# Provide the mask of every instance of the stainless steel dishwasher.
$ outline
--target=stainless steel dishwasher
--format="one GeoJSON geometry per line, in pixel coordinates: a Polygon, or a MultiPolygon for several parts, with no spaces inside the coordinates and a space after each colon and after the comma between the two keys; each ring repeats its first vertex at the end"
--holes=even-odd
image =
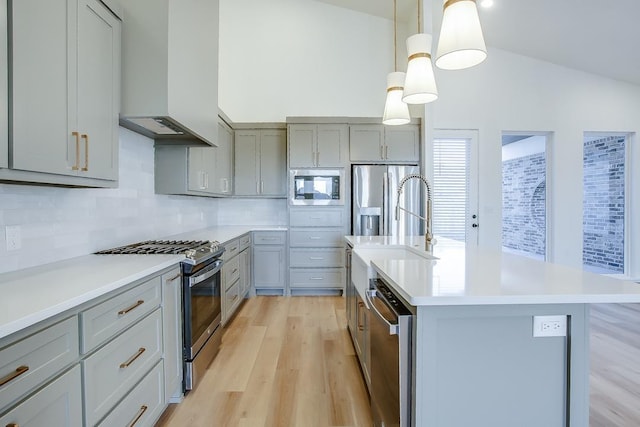
{"type": "Polygon", "coordinates": [[[407,427],[411,425],[411,394],[412,313],[394,294],[388,285],[381,278],[371,282],[375,288],[367,292],[367,299],[371,308],[370,327],[371,375],[371,407],[374,426],[379,427],[390,427],[394,426],[407,427]]]}

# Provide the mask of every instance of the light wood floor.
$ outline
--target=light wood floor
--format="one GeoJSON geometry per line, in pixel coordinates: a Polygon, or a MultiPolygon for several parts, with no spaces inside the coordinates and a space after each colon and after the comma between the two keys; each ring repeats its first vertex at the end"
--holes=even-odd
{"type": "MultiPolygon", "coordinates": [[[[180,405],[171,405],[158,423],[158,427],[187,426],[238,426],[251,427],[292,426],[371,426],[368,397],[346,327],[344,299],[340,297],[257,297],[248,300],[226,330],[220,352],[210,367],[198,389],[188,395],[180,405]]],[[[640,304],[603,304],[591,306],[591,324],[590,427],[640,427],[640,304]]]]}
{"type": "Polygon", "coordinates": [[[591,341],[590,410],[590,427],[640,427],[640,304],[603,304],[591,306],[591,341]]]}
{"type": "Polygon", "coordinates": [[[345,303],[343,297],[256,297],[246,301],[225,332],[220,352],[209,368],[197,390],[188,394],[180,405],[171,405],[156,426],[205,426],[209,427],[228,426],[260,427],[283,426],[327,427],[332,426],[371,426],[368,397],[346,326],[345,303]]]}

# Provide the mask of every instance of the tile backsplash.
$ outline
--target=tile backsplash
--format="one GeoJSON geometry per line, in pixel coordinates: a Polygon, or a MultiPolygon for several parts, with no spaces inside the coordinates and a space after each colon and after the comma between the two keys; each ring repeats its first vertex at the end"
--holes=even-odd
{"type": "Polygon", "coordinates": [[[156,195],[154,191],[154,149],[152,140],[120,127],[120,164],[119,189],[86,189],[0,184],[0,272],[5,272],[88,254],[98,250],[142,240],[158,238],[182,232],[218,225],[256,224],[261,225],[286,225],[286,200],[248,200],[156,195]],[[21,248],[7,252],[5,232],[6,226],[19,226],[21,237],[21,248]]]}

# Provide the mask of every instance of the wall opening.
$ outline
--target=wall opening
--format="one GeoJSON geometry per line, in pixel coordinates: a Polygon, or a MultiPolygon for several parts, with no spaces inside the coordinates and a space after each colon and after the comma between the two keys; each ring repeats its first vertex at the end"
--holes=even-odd
{"type": "Polygon", "coordinates": [[[504,251],[515,253],[538,259],[544,260],[546,256],[546,171],[547,166],[546,153],[547,136],[539,135],[511,134],[504,133],[502,137],[502,246],[504,251]]]}
{"type": "Polygon", "coordinates": [[[587,271],[606,274],[623,274],[625,265],[625,192],[626,136],[616,135],[585,135],[583,150],[583,267],[587,271]]]}

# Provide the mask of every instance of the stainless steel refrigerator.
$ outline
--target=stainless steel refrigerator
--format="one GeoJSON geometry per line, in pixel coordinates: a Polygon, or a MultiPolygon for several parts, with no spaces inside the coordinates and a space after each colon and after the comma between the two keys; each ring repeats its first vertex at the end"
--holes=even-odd
{"type": "MultiPolygon", "coordinates": [[[[423,235],[423,226],[422,221],[401,211],[399,221],[394,218],[395,213],[398,185],[402,178],[410,174],[420,174],[419,166],[413,165],[352,165],[352,235],[380,235],[402,236],[415,235],[423,235]]],[[[402,207],[415,213],[422,215],[422,193],[419,179],[411,179],[405,183],[400,201],[402,207]]]]}

